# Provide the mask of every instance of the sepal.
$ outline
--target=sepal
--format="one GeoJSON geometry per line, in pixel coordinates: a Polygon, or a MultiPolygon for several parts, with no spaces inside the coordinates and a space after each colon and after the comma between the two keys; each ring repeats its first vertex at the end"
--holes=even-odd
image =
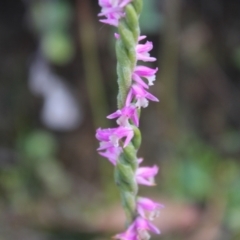
{"type": "Polygon", "coordinates": [[[140,129],[133,125],[132,126],[134,133],[134,137],[132,138],[132,142],[136,150],[137,148],[137,151],[140,147],[142,139],[140,129]]]}

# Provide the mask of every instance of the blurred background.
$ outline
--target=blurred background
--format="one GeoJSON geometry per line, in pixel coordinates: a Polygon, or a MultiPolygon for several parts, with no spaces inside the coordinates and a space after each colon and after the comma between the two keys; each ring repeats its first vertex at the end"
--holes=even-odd
{"type": "MultiPolygon", "coordinates": [[[[113,168],[107,160],[100,157],[96,151],[98,144],[95,138],[95,130],[99,127],[113,127],[115,123],[106,119],[106,115],[116,110],[117,87],[114,29],[100,23],[97,15],[100,11],[97,0],[0,0],[0,240],[97,240],[108,239],[116,233],[124,230],[124,214],[120,204],[119,195],[113,181],[113,168]]],[[[141,188],[140,195],[149,196],[166,206],[155,223],[161,230],[163,234],[152,239],[173,240],[240,240],[240,18],[240,0],[144,0],[144,8],[140,19],[142,34],[148,36],[148,40],[155,44],[151,55],[159,59],[150,66],[159,68],[156,84],[150,91],[162,100],[159,104],[151,103],[148,108],[143,110],[140,125],[144,137],[139,157],[144,157],[146,165],[158,164],[160,168],[156,188],[141,188]]]]}

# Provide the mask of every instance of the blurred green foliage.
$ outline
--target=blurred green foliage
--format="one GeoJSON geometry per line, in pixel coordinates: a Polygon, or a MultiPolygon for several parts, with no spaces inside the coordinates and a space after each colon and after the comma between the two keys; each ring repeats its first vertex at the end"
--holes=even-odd
{"type": "Polygon", "coordinates": [[[72,20],[72,10],[68,1],[63,0],[59,1],[37,1],[32,3],[31,16],[35,30],[40,37],[41,45],[41,49],[44,56],[51,62],[57,65],[63,65],[69,62],[73,58],[74,54],[74,46],[71,34],[70,36],[69,26],[72,20]]]}
{"type": "Polygon", "coordinates": [[[231,166],[235,169],[232,169],[232,176],[231,174],[232,181],[231,181],[229,186],[228,187],[228,192],[227,190],[228,196],[228,204],[226,213],[225,224],[234,232],[235,232],[239,233],[240,225],[240,193],[239,189],[240,185],[240,173],[239,166],[235,164],[234,166],[231,166]]]}
{"type": "Polygon", "coordinates": [[[66,174],[64,168],[56,158],[57,144],[56,140],[51,133],[44,131],[36,130],[19,141],[18,151],[20,160],[17,166],[0,172],[1,184],[8,197],[8,199],[17,212],[22,211],[24,212],[25,207],[39,198],[45,193],[54,198],[60,198],[69,194],[71,190],[71,183],[70,179],[66,174]]]}
{"type": "Polygon", "coordinates": [[[163,173],[166,178],[167,182],[167,189],[175,195],[181,198],[192,201],[198,201],[200,202],[206,199],[209,195],[211,193],[214,176],[215,168],[214,170],[215,163],[218,159],[217,154],[206,146],[199,142],[196,142],[183,140],[179,145],[176,154],[173,159],[166,164],[166,168],[163,173]]]}
{"type": "Polygon", "coordinates": [[[52,62],[57,65],[63,65],[70,61],[72,58],[74,54],[74,50],[71,38],[66,33],[59,31],[53,31],[45,35],[42,41],[42,50],[46,58],[52,62]]]}
{"type": "Polygon", "coordinates": [[[164,181],[162,191],[171,196],[188,202],[206,206],[210,201],[217,205],[217,204],[222,203],[226,206],[224,210],[225,212],[224,222],[226,227],[230,229],[234,233],[238,233],[240,228],[240,193],[239,189],[240,185],[240,164],[237,158],[228,158],[220,155],[218,151],[205,143],[198,138],[194,137],[185,137],[177,146],[176,151],[168,162],[163,163],[162,169],[162,173],[164,181]]]}
{"type": "Polygon", "coordinates": [[[233,61],[235,65],[239,70],[240,68],[240,46],[238,46],[238,47],[234,49],[232,57],[233,59],[233,61]]]}
{"type": "Polygon", "coordinates": [[[159,11],[157,7],[157,2],[155,1],[144,0],[144,10],[141,15],[140,19],[140,23],[141,31],[147,34],[152,34],[160,32],[160,30],[163,25],[163,17],[159,12],[159,11]]]}

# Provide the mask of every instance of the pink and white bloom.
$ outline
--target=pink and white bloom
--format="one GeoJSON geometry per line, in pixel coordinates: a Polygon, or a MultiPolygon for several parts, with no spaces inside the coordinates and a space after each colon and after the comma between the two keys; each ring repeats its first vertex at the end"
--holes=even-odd
{"type": "Polygon", "coordinates": [[[137,231],[136,233],[135,226],[135,222],[133,222],[128,228],[125,232],[118,234],[114,236],[114,239],[125,240],[138,240],[137,231]]]}
{"type": "Polygon", "coordinates": [[[120,139],[125,138],[124,144],[123,147],[126,147],[129,143],[133,137],[134,135],[133,131],[131,127],[125,127],[119,126],[118,128],[100,129],[102,128],[97,129],[96,137],[100,142],[100,147],[97,149],[100,150],[106,149],[112,146],[117,147],[119,147],[119,140],[122,140],[120,139]]]}
{"type": "Polygon", "coordinates": [[[148,85],[151,86],[153,85],[153,83],[156,79],[156,73],[158,70],[158,68],[153,69],[145,66],[136,66],[134,70],[134,74],[136,75],[140,78],[146,78],[148,81],[148,85]]]}
{"type": "Polygon", "coordinates": [[[139,121],[138,112],[135,106],[134,105],[130,105],[122,108],[121,110],[117,110],[117,111],[113,113],[106,117],[109,119],[119,118],[117,119],[117,123],[121,126],[125,126],[126,127],[130,126],[129,119],[137,126],[139,126],[139,121]]]}
{"type": "Polygon", "coordinates": [[[148,106],[148,100],[154,101],[156,102],[160,101],[157,98],[145,90],[141,85],[137,84],[133,84],[130,90],[129,91],[126,101],[126,105],[128,106],[132,101],[134,98],[136,101],[135,106],[139,108],[142,107],[144,108],[148,106]]]}
{"type": "Polygon", "coordinates": [[[150,57],[149,51],[151,51],[153,47],[153,46],[152,42],[147,41],[145,44],[137,44],[136,49],[137,56],[137,60],[140,60],[146,62],[151,62],[156,61],[156,58],[152,57],[150,57]]]}
{"type": "Polygon", "coordinates": [[[155,185],[155,181],[154,178],[155,176],[158,172],[159,168],[155,165],[152,167],[140,167],[136,170],[135,177],[138,184],[146,185],[149,186],[153,186],[155,185]]]}
{"type": "Polygon", "coordinates": [[[100,20],[101,22],[112,25],[117,27],[120,19],[125,16],[125,14],[124,9],[126,5],[132,1],[133,0],[99,0],[99,4],[102,9],[101,8],[101,13],[100,13],[97,15],[102,17],[103,16],[107,18],[105,19],[100,20]]]}
{"type": "Polygon", "coordinates": [[[139,85],[144,88],[148,89],[149,87],[149,86],[146,82],[145,84],[145,80],[144,82],[141,77],[140,78],[138,74],[133,73],[132,75],[132,79],[139,85]]]}
{"type": "Polygon", "coordinates": [[[143,218],[140,216],[138,216],[135,220],[128,228],[125,232],[118,234],[114,237],[115,239],[126,240],[148,240],[150,237],[148,231],[150,231],[157,234],[160,234],[160,232],[158,228],[149,221],[147,219],[143,218]]]}
{"type": "Polygon", "coordinates": [[[122,148],[120,147],[115,147],[111,146],[106,149],[105,150],[104,148],[105,152],[100,152],[99,150],[99,154],[102,156],[106,158],[115,166],[119,157],[122,152],[122,148]]]}
{"type": "Polygon", "coordinates": [[[139,217],[136,220],[136,227],[138,235],[138,238],[136,239],[142,240],[146,240],[150,239],[150,234],[147,232],[150,231],[156,234],[160,234],[160,232],[158,228],[149,221],[146,219],[139,217]]]}
{"type": "Polygon", "coordinates": [[[143,162],[143,158],[138,158],[137,160],[138,164],[141,164],[143,162]]]}
{"type": "Polygon", "coordinates": [[[145,212],[146,211],[150,213],[149,218],[151,220],[152,220],[159,216],[160,209],[164,208],[164,205],[163,205],[159,203],[155,202],[152,200],[148,198],[138,197],[137,202],[137,209],[138,213],[143,217],[146,217],[145,212]]]}
{"type": "MultiPolygon", "coordinates": [[[[145,44],[137,44],[135,50],[136,48],[136,52],[137,60],[140,60],[146,62],[151,62],[156,61],[156,58],[152,57],[150,57],[149,50],[150,52],[153,48],[153,46],[152,42],[147,41],[145,44]]],[[[145,36],[141,36],[138,38],[138,42],[139,42],[147,37],[145,36]]],[[[119,39],[120,37],[121,36],[117,33],[114,34],[114,35],[116,39],[119,39]]]]}

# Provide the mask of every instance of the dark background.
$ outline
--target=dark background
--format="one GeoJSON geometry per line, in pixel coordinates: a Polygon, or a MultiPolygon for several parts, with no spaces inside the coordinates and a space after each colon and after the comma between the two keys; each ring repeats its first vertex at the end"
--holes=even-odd
{"type": "MultiPolygon", "coordinates": [[[[0,239],[8,240],[107,239],[124,229],[124,214],[120,204],[118,192],[114,184],[112,167],[106,160],[99,157],[96,151],[98,144],[95,138],[95,130],[99,127],[113,127],[115,123],[106,119],[106,116],[116,110],[117,81],[113,32],[117,29],[99,23],[97,15],[100,11],[97,0],[11,0],[0,0],[0,239]]],[[[220,240],[236,240],[240,239],[240,106],[240,0],[144,0],[145,5],[140,20],[142,32],[155,45],[151,54],[159,60],[150,66],[159,68],[156,84],[149,90],[160,99],[160,103],[151,103],[147,109],[143,109],[140,124],[144,141],[138,156],[143,156],[147,165],[157,164],[160,168],[156,187],[148,189],[143,187],[140,191],[140,195],[149,196],[163,203],[166,207],[155,222],[163,233],[155,239],[220,240]]]]}

